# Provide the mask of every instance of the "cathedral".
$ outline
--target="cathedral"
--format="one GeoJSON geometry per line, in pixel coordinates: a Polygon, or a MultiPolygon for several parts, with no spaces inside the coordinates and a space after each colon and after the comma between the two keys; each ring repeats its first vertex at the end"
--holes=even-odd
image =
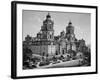
{"type": "Polygon", "coordinates": [[[69,51],[75,51],[73,52],[82,51],[84,48],[85,50],[86,45],[85,44],[85,40],[81,39],[82,40],[77,40],[76,36],[75,38],[74,30],[74,26],[73,26],[71,21],[70,20],[66,27],[66,31],[59,32],[61,33],[57,36],[54,36],[54,23],[51,18],[51,15],[48,13],[45,20],[43,21],[43,25],[42,25],[40,30],[37,34],[36,37],[30,37],[28,34],[25,39],[24,44],[28,44],[26,45],[32,50],[33,54],[38,54],[44,56],[48,56],[46,55],[51,56],[49,55],[54,56],[52,55],[67,54],[71,52],[69,51]]]}

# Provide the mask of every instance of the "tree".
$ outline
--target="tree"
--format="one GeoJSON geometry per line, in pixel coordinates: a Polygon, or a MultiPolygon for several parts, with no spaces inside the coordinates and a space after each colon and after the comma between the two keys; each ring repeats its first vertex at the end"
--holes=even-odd
{"type": "Polygon", "coordinates": [[[32,56],[32,52],[31,49],[30,49],[26,47],[27,48],[23,48],[23,65],[25,61],[30,60],[32,56]]]}
{"type": "Polygon", "coordinates": [[[88,52],[84,52],[85,59],[86,57],[87,59],[86,60],[88,63],[88,65],[91,65],[91,52],[89,50],[88,52]]]}
{"type": "Polygon", "coordinates": [[[75,58],[76,54],[76,52],[75,51],[70,49],[69,51],[68,49],[68,53],[69,53],[71,58],[75,58]]]}

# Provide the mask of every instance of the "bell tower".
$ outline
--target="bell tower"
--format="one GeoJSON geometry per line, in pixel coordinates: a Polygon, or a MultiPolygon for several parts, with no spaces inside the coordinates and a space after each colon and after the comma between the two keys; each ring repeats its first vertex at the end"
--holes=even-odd
{"type": "Polygon", "coordinates": [[[68,26],[66,28],[66,37],[69,41],[73,42],[75,40],[74,27],[72,24],[71,20],[68,24],[68,26]]]}
{"type": "Polygon", "coordinates": [[[42,34],[43,38],[42,36],[43,39],[51,41],[54,40],[54,31],[53,27],[54,23],[51,19],[51,17],[49,13],[48,13],[45,20],[43,22],[43,26],[41,28],[42,34]]]}

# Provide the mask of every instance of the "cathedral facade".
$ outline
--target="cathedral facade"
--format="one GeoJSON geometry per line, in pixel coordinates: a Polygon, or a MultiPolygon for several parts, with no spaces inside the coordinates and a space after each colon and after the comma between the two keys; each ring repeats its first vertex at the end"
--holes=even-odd
{"type": "Polygon", "coordinates": [[[74,33],[74,26],[73,26],[71,21],[69,21],[68,25],[66,27],[66,31],[63,31],[59,34],[61,35],[55,36],[54,35],[54,23],[51,18],[50,14],[48,13],[45,20],[43,21],[43,25],[41,27],[40,32],[37,33],[36,37],[32,38],[33,37],[27,36],[25,39],[25,45],[26,43],[27,42],[29,46],[28,47],[32,50],[33,54],[38,54],[44,56],[63,54],[67,54],[71,51],[75,51],[76,52],[81,50],[81,47],[85,46],[85,42],[82,38],[82,40],[77,40],[74,33]]]}
{"type": "Polygon", "coordinates": [[[34,53],[42,55],[46,55],[44,56],[49,55],[54,55],[56,50],[54,39],[54,31],[53,27],[54,23],[51,19],[51,16],[49,14],[45,17],[47,18],[43,21],[43,26],[42,24],[41,29],[39,33],[37,33],[36,39],[33,41],[30,47],[33,52],[34,53]]]}

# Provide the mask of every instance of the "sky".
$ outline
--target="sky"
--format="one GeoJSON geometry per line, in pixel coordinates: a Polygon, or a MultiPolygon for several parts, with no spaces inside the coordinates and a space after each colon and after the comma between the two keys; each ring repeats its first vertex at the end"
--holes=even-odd
{"type": "MultiPolygon", "coordinates": [[[[69,21],[71,21],[73,26],[74,26],[75,30],[74,29],[75,36],[77,39],[81,39],[83,38],[86,42],[86,44],[90,44],[91,42],[90,43],[91,39],[91,15],[88,13],[79,13],[63,12],[55,12],[49,11],[49,12],[51,16],[51,18],[54,22],[54,32],[55,30],[54,35],[57,36],[55,35],[60,35],[60,32],[64,30],[65,31],[66,31],[66,27],[68,26],[69,21]]],[[[23,32],[23,40],[25,40],[25,38],[28,34],[29,35],[33,37],[35,37],[38,32],[40,31],[42,24],[43,26],[43,22],[46,18],[46,15],[49,13],[46,11],[41,11],[27,10],[23,10],[22,15],[22,24],[23,30],[22,28],[23,32]]]]}

